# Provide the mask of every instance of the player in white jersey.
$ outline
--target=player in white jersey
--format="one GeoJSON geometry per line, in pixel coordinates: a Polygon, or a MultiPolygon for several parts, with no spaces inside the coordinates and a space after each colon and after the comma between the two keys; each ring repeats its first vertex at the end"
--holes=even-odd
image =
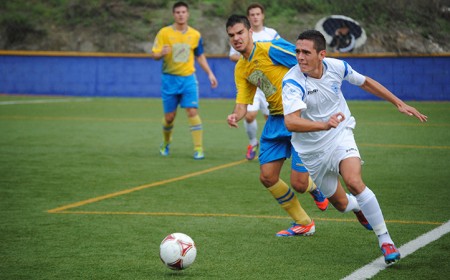
{"type": "Polygon", "coordinates": [[[296,42],[296,50],[298,65],[294,66],[284,77],[282,96],[286,127],[293,132],[291,140],[295,148],[316,184],[337,210],[344,212],[354,211],[362,224],[368,229],[374,231],[378,238],[380,247],[387,264],[392,264],[400,259],[400,254],[390,236],[379,204],[374,194],[364,183],[361,176],[361,158],[353,134],[355,126],[355,120],[351,113],[341,90],[341,85],[344,80],[394,104],[401,113],[418,118],[422,122],[427,121],[427,117],[412,107],[406,104],[378,82],[353,70],[345,61],[325,57],[326,53],[326,44],[324,36],[318,31],[310,30],[300,34],[296,42]],[[339,180],[340,175],[351,194],[346,194],[339,180]]]}
{"type": "MultiPolygon", "coordinates": [[[[259,110],[263,113],[266,120],[269,114],[268,105],[263,92],[258,88],[254,97],[253,102],[247,106],[247,113],[244,122],[244,126],[249,139],[249,144],[247,148],[246,157],[250,161],[255,158],[259,145],[257,137],[257,122],[256,118],[259,110]]],[[[247,17],[249,20],[253,32],[252,37],[254,42],[263,41],[270,41],[279,38],[278,32],[275,29],[264,26],[264,7],[258,3],[253,3],[247,7],[247,17]]],[[[242,55],[232,47],[230,47],[229,58],[236,63],[242,55]]]]}

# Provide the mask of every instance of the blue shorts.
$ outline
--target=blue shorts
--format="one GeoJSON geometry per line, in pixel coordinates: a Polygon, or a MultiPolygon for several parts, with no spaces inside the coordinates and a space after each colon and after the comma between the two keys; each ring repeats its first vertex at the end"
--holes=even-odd
{"type": "Polygon", "coordinates": [[[304,165],[300,157],[296,151],[295,152],[294,147],[292,147],[292,160],[291,169],[292,169],[299,172],[303,173],[308,171],[304,165]]]}
{"type": "Polygon", "coordinates": [[[162,78],[162,84],[161,88],[162,94],[162,98],[164,113],[168,113],[175,112],[179,104],[181,108],[198,108],[198,84],[195,73],[189,76],[179,76],[167,74],[163,73],[162,78]]]}
{"type": "Polygon", "coordinates": [[[299,172],[308,172],[304,166],[300,158],[292,146],[291,141],[291,132],[289,132],[285,126],[283,115],[269,115],[261,135],[260,142],[260,150],[259,159],[260,165],[281,159],[290,158],[293,150],[292,164],[291,168],[299,172]]]}

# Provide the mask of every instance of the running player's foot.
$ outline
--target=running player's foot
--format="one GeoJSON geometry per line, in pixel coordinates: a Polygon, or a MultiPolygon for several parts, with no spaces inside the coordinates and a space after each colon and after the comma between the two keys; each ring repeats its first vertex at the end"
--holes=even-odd
{"type": "Polygon", "coordinates": [[[169,154],[169,149],[170,143],[163,143],[160,145],[160,149],[159,151],[161,156],[168,156],[169,154]]]}
{"type": "Polygon", "coordinates": [[[306,236],[313,235],[315,232],[315,225],[314,221],[311,221],[311,223],[307,225],[302,225],[294,223],[292,223],[292,227],[288,228],[287,230],[283,230],[277,233],[276,236],[281,237],[301,236],[306,236]]]}
{"type": "Polygon", "coordinates": [[[383,243],[381,247],[381,250],[383,254],[385,259],[385,263],[388,265],[394,264],[396,262],[400,260],[400,253],[394,244],[387,243],[383,243]]]}
{"type": "Polygon", "coordinates": [[[357,212],[354,212],[358,220],[361,224],[362,225],[368,230],[373,230],[372,226],[369,223],[365,217],[361,210],[357,212]]]}
{"type": "Polygon", "coordinates": [[[248,145],[247,149],[246,158],[248,160],[253,160],[255,158],[259,145],[259,143],[255,144],[257,145],[248,145]]]}
{"type": "Polygon", "coordinates": [[[204,159],[204,155],[203,148],[196,148],[194,152],[194,156],[192,157],[196,160],[199,160],[204,159]]]}
{"type": "Polygon", "coordinates": [[[316,188],[316,189],[310,192],[310,193],[313,198],[316,205],[321,211],[325,211],[327,209],[329,202],[328,200],[318,188],[316,188]]]}

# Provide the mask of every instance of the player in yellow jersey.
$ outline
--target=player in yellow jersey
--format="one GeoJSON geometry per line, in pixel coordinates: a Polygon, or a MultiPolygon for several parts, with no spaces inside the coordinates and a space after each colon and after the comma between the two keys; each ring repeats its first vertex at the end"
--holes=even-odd
{"type": "Polygon", "coordinates": [[[172,133],[178,105],[186,110],[194,145],[194,159],[204,159],[203,142],[203,131],[202,122],[198,113],[198,84],[195,72],[195,57],[200,66],[207,74],[213,88],[217,87],[218,83],[214,74],[211,70],[204,54],[202,38],[200,32],[188,25],[189,13],[189,8],[187,4],[183,2],[178,2],[173,5],[172,11],[174,23],[161,29],[156,36],[152,50],[152,58],[156,60],[163,59],[162,72],[162,99],[164,112],[163,127],[163,142],[160,148],[160,154],[163,156],[169,156],[169,149],[172,139],[172,133]]]}
{"type": "MultiPolygon", "coordinates": [[[[253,102],[247,106],[247,112],[243,121],[245,130],[249,140],[247,148],[246,157],[248,160],[252,160],[256,157],[259,147],[259,143],[257,137],[257,131],[258,127],[257,118],[258,112],[260,110],[266,120],[269,114],[268,105],[263,92],[259,89],[257,89],[253,102]]],[[[265,9],[263,5],[258,3],[252,3],[247,8],[247,17],[251,25],[253,42],[262,41],[269,41],[279,37],[278,33],[275,29],[264,26],[265,13],[265,9]]],[[[242,55],[232,47],[230,47],[229,57],[233,62],[237,62],[242,55]]]]}
{"type": "MultiPolygon", "coordinates": [[[[225,24],[231,46],[242,55],[235,67],[235,81],[237,90],[236,103],[233,113],[228,115],[227,122],[232,127],[238,127],[237,122],[243,118],[247,112],[247,104],[252,104],[257,88],[262,90],[269,105],[269,116],[262,132],[260,143],[260,181],[265,186],[280,205],[294,220],[292,227],[278,232],[276,236],[303,236],[315,234],[315,223],[307,214],[301,206],[295,194],[284,181],[280,179],[280,172],[285,160],[291,156],[291,134],[286,128],[284,124],[282,97],[282,79],[286,72],[293,66],[297,64],[295,53],[295,46],[280,38],[272,41],[264,42],[253,42],[251,26],[246,16],[232,15],[225,24]]],[[[317,205],[322,211],[328,207],[328,201],[318,189],[309,176],[309,174],[295,151],[292,158],[291,185],[295,190],[302,193],[307,191],[312,194],[317,205]]]]}

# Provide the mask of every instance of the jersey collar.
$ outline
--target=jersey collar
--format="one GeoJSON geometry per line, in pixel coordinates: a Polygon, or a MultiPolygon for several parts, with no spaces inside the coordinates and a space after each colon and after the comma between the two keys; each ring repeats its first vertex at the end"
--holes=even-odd
{"type": "Polygon", "coordinates": [[[249,57],[248,61],[251,61],[253,57],[254,53],[256,49],[256,42],[253,43],[253,48],[249,57]]]}

